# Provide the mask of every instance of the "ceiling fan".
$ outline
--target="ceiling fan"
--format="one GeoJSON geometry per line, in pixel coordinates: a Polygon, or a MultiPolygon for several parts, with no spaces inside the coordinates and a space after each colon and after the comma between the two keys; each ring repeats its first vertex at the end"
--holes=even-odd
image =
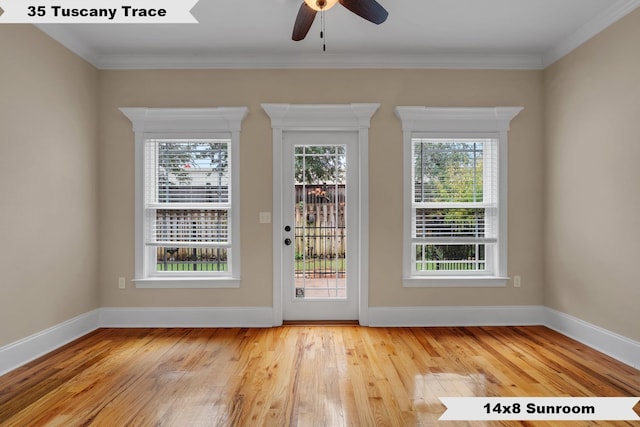
{"type": "Polygon", "coordinates": [[[381,24],[388,18],[388,12],[375,0],[304,0],[300,8],[294,25],[292,37],[293,41],[299,41],[305,38],[310,28],[314,21],[317,12],[323,12],[331,8],[338,2],[347,9],[366,20],[376,24],[381,24]]]}

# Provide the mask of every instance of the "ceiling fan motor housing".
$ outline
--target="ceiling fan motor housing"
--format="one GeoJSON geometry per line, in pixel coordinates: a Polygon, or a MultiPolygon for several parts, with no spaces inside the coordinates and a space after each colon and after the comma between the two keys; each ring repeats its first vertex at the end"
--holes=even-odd
{"type": "Polygon", "coordinates": [[[304,0],[305,3],[312,9],[316,11],[325,11],[333,7],[338,1],[339,0],[304,0]]]}

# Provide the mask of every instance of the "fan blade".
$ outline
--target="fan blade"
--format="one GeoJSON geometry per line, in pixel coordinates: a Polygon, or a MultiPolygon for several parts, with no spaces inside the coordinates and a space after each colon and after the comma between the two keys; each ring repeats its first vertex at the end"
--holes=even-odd
{"type": "Polygon", "coordinates": [[[388,18],[388,12],[375,0],[339,0],[340,4],[362,18],[376,24],[381,24],[388,18]]]}
{"type": "Polygon", "coordinates": [[[311,8],[304,2],[303,2],[299,10],[293,29],[292,40],[299,41],[305,38],[310,28],[314,21],[317,12],[311,8]]]}

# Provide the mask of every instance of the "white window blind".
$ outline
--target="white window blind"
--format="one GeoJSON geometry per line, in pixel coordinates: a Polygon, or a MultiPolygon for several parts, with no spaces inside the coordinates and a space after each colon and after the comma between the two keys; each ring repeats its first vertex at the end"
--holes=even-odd
{"type": "Polygon", "coordinates": [[[485,138],[412,138],[412,193],[411,197],[413,270],[414,274],[426,273],[431,274],[442,272],[481,273],[490,270],[495,245],[498,239],[498,173],[497,139],[485,138]]]}
{"type": "Polygon", "coordinates": [[[230,247],[230,229],[229,212],[231,208],[231,183],[230,140],[224,139],[146,139],[145,144],[145,211],[147,226],[145,244],[151,246],[194,247],[230,247]]]}
{"type": "Polygon", "coordinates": [[[144,244],[147,249],[149,270],[155,274],[163,275],[190,274],[227,274],[233,246],[231,227],[232,191],[231,140],[222,138],[214,139],[180,139],[155,138],[144,140],[144,244]]]}

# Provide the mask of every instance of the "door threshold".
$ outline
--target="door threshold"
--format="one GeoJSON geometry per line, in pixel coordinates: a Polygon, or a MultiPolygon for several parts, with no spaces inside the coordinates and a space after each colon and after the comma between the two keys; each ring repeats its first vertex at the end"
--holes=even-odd
{"type": "Polygon", "coordinates": [[[283,322],[283,326],[359,326],[359,320],[287,320],[283,322]]]}

